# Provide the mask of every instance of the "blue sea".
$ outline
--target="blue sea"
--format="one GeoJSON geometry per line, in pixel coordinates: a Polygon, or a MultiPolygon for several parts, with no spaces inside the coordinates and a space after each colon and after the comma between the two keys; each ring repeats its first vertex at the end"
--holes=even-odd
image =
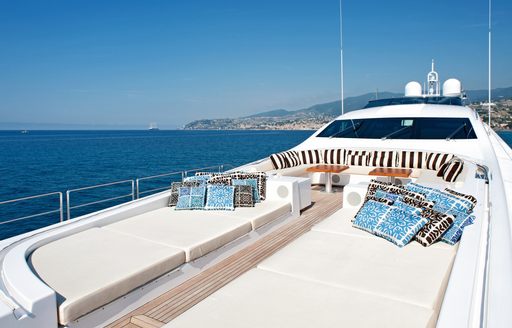
{"type": "MultiPolygon", "coordinates": [[[[165,173],[223,164],[228,168],[263,158],[272,153],[287,149],[301,142],[311,135],[314,131],[165,131],[31,131],[25,135],[17,131],[0,131],[0,201],[40,194],[59,191],[64,193],[68,190],[117,181],[128,180],[165,173]]],[[[29,200],[14,204],[0,205],[0,222],[57,209],[59,205],[58,196],[52,196],[43,199],[29,200]]],[[[98,189],[71,193],[71,207],[131,193],[131,182],[98,189]]],[[[59,221],[59,212],[53,212],[47,215],[0,225],[0,240],[59,221]]],[[[75,208],[71,212],[71,218],[130,200],[130,196],[108,202],[75,208]]],[[[153,180],[141,182],[141,191],[169,186],[170,182],[180,180],[182,176],[178,174],[153,180]]],[[[512,132],[500,132],[501,137],[512,146],[512,132]]]]}

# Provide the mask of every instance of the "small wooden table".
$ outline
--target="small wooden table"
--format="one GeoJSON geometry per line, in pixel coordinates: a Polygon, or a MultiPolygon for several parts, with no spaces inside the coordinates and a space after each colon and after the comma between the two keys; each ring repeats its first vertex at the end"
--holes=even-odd
{"type": "Polygon", "coordinates": [[[341,165],[315,165],[317,166],[310,167],[305,170],[308,172],[318,172],[325,173],[326,179],[325,188],[325,192],[330,193],[332,193],[332,183],[331,179],[332,173],[339,173],[349,168],[349,166],[341,165]]]}
{"type": "Polygon", "coordinates": [[[402,168],[383,168],[379,167],[374,169],[368,173],[369,175],[376,176],[383,176],[390,177],[391,182],[394,183],[396,177],[401,177],[406,178],[410,177],[411,173],[412,173],[412,169],[402,168]]]}

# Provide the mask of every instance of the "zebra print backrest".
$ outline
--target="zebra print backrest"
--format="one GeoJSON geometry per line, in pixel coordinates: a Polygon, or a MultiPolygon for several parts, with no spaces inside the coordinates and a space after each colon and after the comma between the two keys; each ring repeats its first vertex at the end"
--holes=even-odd
{"type": "Polygon", "coordinates": [[[322,152],[323,151],[316,149],[312,150],[302,150],[298,151],[298,152],[300,156],[301,164],[319,164],[323,163],[323,159],[322,152]]]}
{"type": "Polygon", "coordinates": [[[369,162],[368,166],[381,167],[396,167],[397,165],[397,161],[398,153],[395,151],[372,151],[371,153],[370,151],[369,162]]]}
{"type": "Polygon", "coordinates": [[[427,155],[426,160],[426,168],[432,170],[436,170],[436,171],[444,164],[451,160],[454,156],[453,154],[441,153],[432,152],[427,155]]]}
{"type": "Polygon", "coordinates": [[[347,150],[346,152],[346,156],[345,165],[354,166],[367,166],[368,164],[368,160],[370,152],[365,150],[347,150]]]}
{"type": "Polygon", "coordinates": [[[345,152],[347,152],[343,149],[325,149],[323,152],[323,159],[325,164],[329,164],[344,165],[345,163],[345,152]]]}
{"type": "Polygon", "coordinates": [[[426,160],[428,153],[421,151],[399,151],[398,154],[398,167],[405,168],[414,168],[421,169],[426,167],[426,160]]]}
{"type": "Polygon", "coordinates": [[[291,150],[292,151],[287,151],[275,154],[272,154],[270,157],[274,169],[281,169],[288,168],[300,165],[301,161],[298,152],[291,150]]]}

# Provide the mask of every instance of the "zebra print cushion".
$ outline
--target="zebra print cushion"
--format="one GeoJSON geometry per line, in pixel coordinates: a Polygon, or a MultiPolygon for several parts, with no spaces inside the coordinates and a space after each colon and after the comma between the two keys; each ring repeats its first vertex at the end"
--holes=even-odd
{"type": "Polygon", "coordinates": [[[426,162],[426,167],[427,169],[436,170],[436,171],[445,163],[451,160],[454,156],[453,154],[439,153],[430,153],[427,155],[426,162]]]}
{"type": "Polygon", "coordinates": [[[463,169],[463,162],[457,158],[453,158],[446,166],[443,173],[443,180],[447,181],[448,182],[455,182],[458,176],[459,176],[463,169]]]}
{"type": "Polygon", "coordinates": [[[226,175],[222,174],[224,175],[216,175],[211,178],[208,182],[208,184],[212,184],[227,185],[232,185],[232,179],[230,176],[226,175]]]}
{"type": "Polygon", "coordinates": [[[345,163],[345,150],[343,149],[325,149],[324,152],[323,159],[325,164],[331,164],[344,165],[345,163]]]}
{"type": "Polygon", "coordinates": [[[292,151],[287,151],[275,154],[272,154],[270,157],[274,169],[281,169],[288,168],[300,165],[301,163],[299,155],[296,151],[290,150],[292,151]]]}
{"type": "Polygon", "coordinates": [[[397,157],[397,153],[394,151],[374,151],[370,153],[369,160],[369,166],[382,167],[395,167],[396,165],[397,157]]]}
{"type": "Polygon", "coordinates": [[[444,233],[450,228],[454,221],[454,216],[446,214],[431,209],[427,209],[423,211],[422,216],[428,220],[427,224],[415,235],[415,240],[423,246],[427,247],[431,245],[435,242],[439,240],[444,233]]]}
{"type": "Polygon", "coordinates": [[[322,163],[322,160],[321,151],[317,149],[313,150],[304,150],[298,151],[298,152],[300,156],[301,164],[318,164],[322,163]]]}
{"type": "Polygon", "coordinates": [[[434,203],[434,202],[429,201],[426,199],[421,200],[407,196],[402,196],[399,200],[406,204],[415,207],[425,209],[433,208],[435,204],[434,203]]]}
{"type": "Polygon", "coordinates": [[[349,150],[347,151],[346,152],[346,158],[345,165],[358,166],[367,166],[368,164],[368,159],[369,153],[368,151],[356,150],[349,150]]]}
{"type": "Polygon", "coordinates": [[[425,200],[425,195],[405,189],[403,186],[379,181],[375,180],[371,180],[370,184],[369,184],[367,193],[365,197],[365,202],[369,196],[374,196],[377,190],[382,190],[391,193],[409,197],[420,200],[425,200]]]}
{"type": "Polygon", "coordinates": [[[477,202],[477,198],[471,195],[458,192],[448,188],[446,188],[445,191],[446,192],[455,196],[468,200],[473,204],[473,208],[472,209],[476,206],[477,202]]]}
{"type": "Polygon", "coordinates": [[[426,166],[425,165],[426,158],[426,154],[425,152],[417,151],[402,151],[398,153],[398,166],[402,168],[416,168],[421,169],[426,166]]]}

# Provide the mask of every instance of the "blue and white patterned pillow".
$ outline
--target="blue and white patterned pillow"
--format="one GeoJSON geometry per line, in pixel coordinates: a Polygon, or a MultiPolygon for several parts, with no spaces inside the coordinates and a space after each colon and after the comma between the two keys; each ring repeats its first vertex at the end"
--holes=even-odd
{"type": "Polygon", "coordinates": [[[199,182],[201,186],[202,185],[206,185],[208,182],[212,177],[211,175],[197,175],[199,176],[194,176],[188,177],[183,179],[183,182],[193,182],[191,181],[199,182]]]}
{"type": "Polygon", "coordinates": [[[254,178],[255,179],[252,178],[248,179],[232,179],[232,184],[233,186],[238,185],[248,185],[252,187],[253,197],[253,202],[256,203],[260,202],[260,196],[258,186],[258,180],[254,178]]]}
{"type": "Polygon", "coordinates": [[[457,214],[453,223],[447,231],[443,235],[441,239],[444,242],[453,245],[459,241],[462,235],[464,228],[469,225],[473,224],[475,220],[475,216],[469,214],[453,211],[451,212],[457,214]]]}
{"type": "Polygon", "coordinates": [[[400,197],[400,195],[384,191],[380,189],[378,189],[375,193],[373,197],[386,199],[394,202],[395,201],[400,197]]]}
{"type": "Polygon", "coordinates": [[[353,222],[353,226],[362,230],[372,233],[374,229],[380,221],[391,208],[389,205],[379,202],[371,200],[367,200],[357,214],[353,222]]]}
{"type": "Polygon", "coordinates": [[[402,247],[409,243],[416,234],[428,221],[427,219],[419,216],[408,213],[397,208],[392,208],[379,222],[373,232],[378,236],[382,237],[392,242],[400,247],[402,247]]]}
{"type": "Polygon", "coordinates": [[[203,209],[205,201],[206,187],[202,186],[197,187],[180,187],[179,190],[178,200],[175,209],[178,210],[182,210],[203,209]]]}
{"type": "Polygon", "coordinates": [[[234,210],[234,195],[235,187],[226,185],[220,185],[207,185],[207,191],[206,204],[204,208],[206,210],[234,210]]]}
{"type": "Polygon", "coordinates": [[[451,195],[451,194],[438,190],[434,190],[427,196],[427,200],[435,202],[433,209],[440,212],[447,212],[451,210],[462,212],[468,214],[472,211],[473,205],[471,201],[451,195]]]}
{"type": "Polygon", "coordinates": [[[412,215],[421,215],[422,211],[422,209],[418,207],[412,206],[400,200],[398,200],[394,202],[392,207],[399,209],[412,215]]]}
{"type": "Polygon", "coordinates": [[[424,194],[428,199],[428,195],[433,191],[438,189],[436,189],[424,186],[419,184],[414,183],[410,182],[412,183],[409,183],[405,186],[406,190],[414,192],[424,194]]]}

